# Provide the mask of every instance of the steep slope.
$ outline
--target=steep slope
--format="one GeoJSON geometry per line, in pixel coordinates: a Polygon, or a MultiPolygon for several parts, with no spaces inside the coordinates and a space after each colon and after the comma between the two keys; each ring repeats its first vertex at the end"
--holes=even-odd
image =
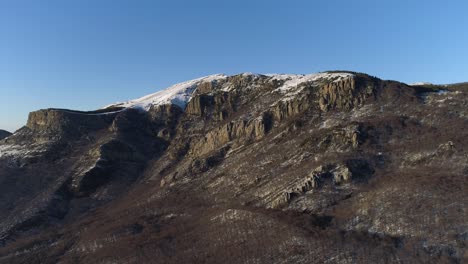
{"type": "Polygon", "coordinates": [[[462,86],[407,85],[352,72],[327,72],[307,75],[264,75],[247,73],[233,76],[214,75],[176,85],[166,90],[130,102],[114,104],[92,113],[50,108],[31,113],[27,125],[0,143],[0,263],[260,263],[461,263],[467,260],[468,219],[467,110],[466,88],[462,86]]]}
{"type": "Polygon", "coordinates": [[[0,129],[0,140],[1,140],[11,135],[11,133],[7,131],[3,130],[0,129]]]}

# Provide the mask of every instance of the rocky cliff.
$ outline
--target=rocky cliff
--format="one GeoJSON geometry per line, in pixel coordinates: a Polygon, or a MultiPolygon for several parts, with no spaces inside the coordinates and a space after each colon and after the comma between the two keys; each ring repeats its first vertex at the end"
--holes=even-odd
{"type": "Polygon", "coordinates": [[[466,85],[435,86],[431,85],[410,86],[396,81],[385,81],[365,74],[350,72],[326,72],[312,75],[266,75],[245,73],[233,76],[214,75],[179,84],[151,95],[90,112],[55,109],[41,110],[31,113],[26,126],[0,142],[0,263],[390,263],[462,263],[468,260],[468,220],[467,109],[466,85]]]}

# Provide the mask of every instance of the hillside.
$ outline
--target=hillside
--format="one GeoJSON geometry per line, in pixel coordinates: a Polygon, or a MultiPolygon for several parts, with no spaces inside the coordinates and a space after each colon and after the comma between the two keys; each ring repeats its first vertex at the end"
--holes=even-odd
{"type": "Polygon", "coordinates": [[[337,71],[306,75],[288,74],[263,74],[214,75],[182,83],[136,100],[112,104],[92,112],[85,112],[61,109],[45,109],[30,113],[26,126],[0,142],[0,263],[462,263],[468,260],[468,131],[467,85],[409,85],[395,81],[387,81],[361,73],[337,71]]]}
{"type": "Polygon", "coordinates": [[[0,140],[1,140],[11,135],[11,133],[7,131],[3,130],[0,129],[0,140]]]}

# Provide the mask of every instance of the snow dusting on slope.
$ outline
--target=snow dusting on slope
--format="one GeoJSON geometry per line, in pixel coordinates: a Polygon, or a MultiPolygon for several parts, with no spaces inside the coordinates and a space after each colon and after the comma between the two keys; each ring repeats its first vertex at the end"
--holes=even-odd
{"type": "Polygon", "coordinates": [[[276,89],[277,91],[286,92],[294,90],[299,86],[304,83],[309,83],[318,81],[323,80],[332,80],[336,82],[354,75],[350,73],[317,73],[315,74],[302,75],[280,74],[272,74],[266,75],[271,77],[276,80],[284,81],[284,84],[280,87],[276,89]]]}
{"type": "Polygon", "coordinates": [[[0,145],[0,158],[4,157],[5,156],[15,156],[19,155],[23,153],[23,151],[19,146],[9,145],[0,145]]]}
{"type": "Polygon", "coordinates": [[[26,145],[4,144],[0,144],[0,159],[2,158],[17,157],[25,158],[34,156],[46,151],[47,147],[44,145],[37,144],[26,145]]]}
{"type": "Polygon", "coordinates": [[[215,74],[217,75],[212,75],[177,84],[165,89],[138,99],[122,103],[113,104],[106,107],[106,108],[111,107],[139,108],[145,110],[149,110],[151,106],[155,105],[174,104],[184,109],[186,105],[190,100],[192,95],[200,84],[207,82],[212,82],[222,80],[227,78],[227,76],[223,74],[215,74]]]}
{"type": "Polygon", "coordinates": [[[325,72],[323,73],[309,74],[305,75],[289,74],[268,74],[267,76],[271,77],[273,81],[274,80],[282,81],[284,82],[281,86],[273,91],[278,92],[284,94],[282,101],[286,101],[291,99],[302,91],[304,87],[303,84],[308,84],[324,80],[328,81],[337,82],[350,77],[354,76],[354,74],[341,72],[342,73],[331,73],[325,72]]]}

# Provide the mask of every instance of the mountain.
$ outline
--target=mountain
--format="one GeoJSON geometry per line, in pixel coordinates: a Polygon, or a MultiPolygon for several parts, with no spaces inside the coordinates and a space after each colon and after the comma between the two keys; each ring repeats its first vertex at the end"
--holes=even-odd
{"type": "Polygon", "coordinates": [[[11,133],[7,131],[3,130],[0,129],[0,140],[1,140],[11,135],[11,133]]]}
{"type": "Polygon", "coordinates": [[[462,263],[468,261],[468,183],[467,84],[437,86],[428,84],[408,85],[395,81],[386,81],[361,73],[336,71],[307,75],[246,73],[233,76],[214,75],[182,83],[148,96],[89,112],[60,109],[45,109],[30,113],[27,124],[0,143],[0,263],[462,263]]]}

